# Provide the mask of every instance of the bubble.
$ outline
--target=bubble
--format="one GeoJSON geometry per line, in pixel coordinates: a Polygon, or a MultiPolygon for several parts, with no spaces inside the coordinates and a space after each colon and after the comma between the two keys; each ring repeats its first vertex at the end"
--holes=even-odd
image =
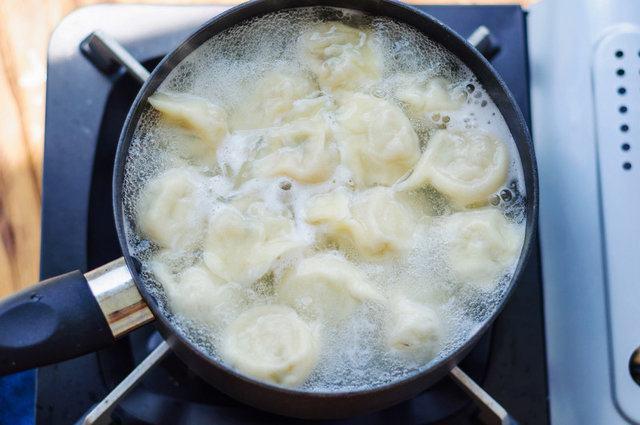
{"type": "Polygon", "coordinates": [[[506,189],[503,189],[500,193],[500,197],[503,201],[508,202],[512,199],[513,196],[510,190],[506,189]]]}
{"type": "Polygon", "coordinates": [[[290,181],[285,181],[281,182],[280,185],[279,185],[281,189],[286,191],[290,190],[292,186],[290,181]]]}

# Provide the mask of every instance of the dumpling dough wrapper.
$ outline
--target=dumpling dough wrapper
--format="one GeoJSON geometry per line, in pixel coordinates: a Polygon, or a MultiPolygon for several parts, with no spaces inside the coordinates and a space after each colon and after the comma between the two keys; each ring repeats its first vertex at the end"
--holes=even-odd
{"type": "Polygon", "coordinates": [[[383,302],[383,297],[367,280],[366,275],[354,265],[334,253],[320,253],[300,261],[283,279],[276,289],[278,297],[281,301],[293,307],[302,314],[310,318],[323,320],[338,321],[348,317],[362,302],[369,301],[383,302]]]}
{"type": "Polygon", "coordinates": [[[240,315],[228,328],[223,341],[221,355],[231,365],[243,373],[259,379],[287,386],[294,386],[304,382],[318,361],[319,343],[316,330],[303,321],[292,308],[281,305],[264,305],[251,308],[240,315]]]}
{"type": "Polygon", "coordinates": [[[464,206],[478,202],[486,202],[489,196],[500,188],[506,180],[510,161],[508,148],[504,142],[490,134],[479,131],[456,132],[445,130],[439,130],[428,141],[425,150],[413,171],[407,178],[396,185],[397,190],[413,190],[429,184],[449,198],[451,202],[459,206],[464,206]]]}
{"type": "Polygon", "coordinates": [[[400,200],[392,189],[384,187],[375,187],[356,194],[350,192],[344,188],[339,188],[331,192],[311,198],[307,204],[306,215],[307,222],[320,226],[318,232],[332,241],[337,242],[348,249],[353,247],[360,254],[366,258],[375,259],[390,254],[395,254],[401,252],[410,246],[413,232],[416,224],[416,217],[411,208],[400,200]]]}
{"type": "Polygon", "coordinates": [[[492,208],[481,209],[455,213],[443,218],[446,238],[446,249],[448,256],[448,265],[451,271],[453,280],[461,284],[466,284],[478,289],[488,291],[493,289],[520,253],[524,237],[524,228],[507,220],[499,209],[492,208]]]}
{"type": "Polygon", "coordinates": [[[302,62],[306,64],[317,77],[321,87],[329,91],[352,90],[360,90],[372,85],[380,80],[382,73],[382,58],[377,49],[370,32],[361,30],[338,22],[324,22],[315,26],[300,36],[298,40],[298,49],[302,62]]]}
{"type": "Polygon", "coordinates": [[[206,209],[202,200],[206,197],[203,191],[205,177],[201,175],[194,169],[190,167],[183,167],[170,169],[150,180],[142,191],[136,207],[136,224],[141,233],[161,247],[181,251],[192,249],[202,241],[201,229],[206,225],[206,209]]]}
{"type": "Polygon", "coordinates": [[[192,95],[163,92],[155,92],[148,100],[155,110],[160,112],[166,121],[184,130],[182,137],[176,137],[172,145],[183,158],[188,159],[198,164],[214,165],[216,157],[216,150],[228,133],[227,120],[227,115],[224,109],[206,99],[192,95]]]}

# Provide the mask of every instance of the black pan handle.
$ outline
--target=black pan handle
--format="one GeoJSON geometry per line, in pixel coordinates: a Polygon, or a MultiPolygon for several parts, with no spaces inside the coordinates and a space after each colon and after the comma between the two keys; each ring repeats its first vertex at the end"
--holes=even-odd
{"type": "Polygon", "coordinates": [[[0,376],[72,358],[106,347],[114,342],[114,337],[84,275],[78,270],[55,277],[50,278],[0,301],[0,376]]]}
{"type": "Polygon", "coordinates": [[[0,376],[76,357],[108,346],[121,336],[155,319],[141,295],[123,257],[84,274],[75,271],[49,279],[0,301],[0,376]]]}

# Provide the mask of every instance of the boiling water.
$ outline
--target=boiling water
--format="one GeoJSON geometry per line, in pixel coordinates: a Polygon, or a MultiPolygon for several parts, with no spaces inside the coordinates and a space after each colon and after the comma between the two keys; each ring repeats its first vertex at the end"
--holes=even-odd
{"type": "MultiPolygon", "coordinates": [[[[489,131],[509,145],[511,162],[506,184],[513,198],[500,204],[510,218],[524,229],[524,193],[523,176],[514,142],[499,111],[467,67],[440,46],[412,28],[385,18],[371,18],[351,11],[329,8],[301,8],[295,10],[271,14],[217,35],[197,49],[175,68],[161,86],[160,90],[190,94],[206,98],[223,107],[231,116],[247,102],[261,78],[272,69],[311,75],[297,57],[296,41],[303,32],[322,20],[337,20],[352,26],[370,29],[377,48],[382,54],[384,69],[382,80],[367,88],[369,93],[403,107],[392,95],[399,73],[443,77],[452,82],[454,92],[462,93],[466,99],[463,107],[456,111],[432,115],[427,123],[422,120],[412,122],[423,145],[436,128],[469,130],[478,128],[489,131]]],[[[450,283],[443,246],[447,237],[446,228],[440,225],[439,217],[455,210],[442,195],[431,189],[413,192],[406,201],[420,207],[425,216],[416,230],[412,247],[406,255],[377,261],[364,260],[348,250],[344,255],[364,270],[371,283],[386,296],[400,289],[416,300],[434,305],[444,328],[444,336],[432,357],[418,359],[391,353],[384,346],[381,334],[388,317],[385,311],[372,303],[364,303],[344,324],[324,326],[320,358],[316,367],[299,389],[313,391],[342,391],[366,388],[391,382],[444,357],[467,339],[491,314],[503,295],[515,266],[516,257],[492,291],[486,292],[450,283]]],[[[185,165],[172,149],[171,140],[176,137],[176,130],[158,119],[160,114],[149,108],[143,115],[137,127],[126,164],[124,206],[130,225],[127,232],[131,251],[142,263],[148,288],[158,298],[161,308],[180,330],[210,356],[219,358],[220,331],[199,325],[196,317],[179,317],[171,313],[162,287],[145,267],[158,248],[138,234],[133,219],[137,201],[146,182],[163,170],[185,165]]],[[[305,185],[290,181],[292,187],[283,194],[281,178],[247,183],[241,186],[226,176],[225,167],[237,170],[243,162],[247,146],[260,137],[260,130],[243,130],[228,137],[218,151],[218,167],[200,167],[206,177],[202,192],[224,197],[253,190],[262,194],[266,203],[276,208],[289,207],[296,221],[296,230],[302,239],[319,249],[312,227],[302,219],[305,202],[312,196],[348,183],[350,173],[340,165],[333,176],[323,184],[305,185]]],[[[279,260],[273,273],[253,287],[245,305],[273,302],[271,285],[288,266],[296,262],[301,254],[293,254],[279,260]]],[[[203,253],[196,251],[173,258],[173,269],[180,270],[198,261],[203,253]]],[[[195,207],[212,212],[218,204],[204,196],[195,207]]]]}

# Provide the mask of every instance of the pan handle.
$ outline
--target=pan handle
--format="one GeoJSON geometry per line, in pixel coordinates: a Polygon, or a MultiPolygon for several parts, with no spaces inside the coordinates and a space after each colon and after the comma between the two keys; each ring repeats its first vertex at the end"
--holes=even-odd
{"type": "Polygon", "coordinates": [[[122,258],[83,275],[79,270],[48,279],[0,301],[0,376],[73,358],[111,345],[115,339],[152,320],[153,316],[138,291],[122,258]]]}

